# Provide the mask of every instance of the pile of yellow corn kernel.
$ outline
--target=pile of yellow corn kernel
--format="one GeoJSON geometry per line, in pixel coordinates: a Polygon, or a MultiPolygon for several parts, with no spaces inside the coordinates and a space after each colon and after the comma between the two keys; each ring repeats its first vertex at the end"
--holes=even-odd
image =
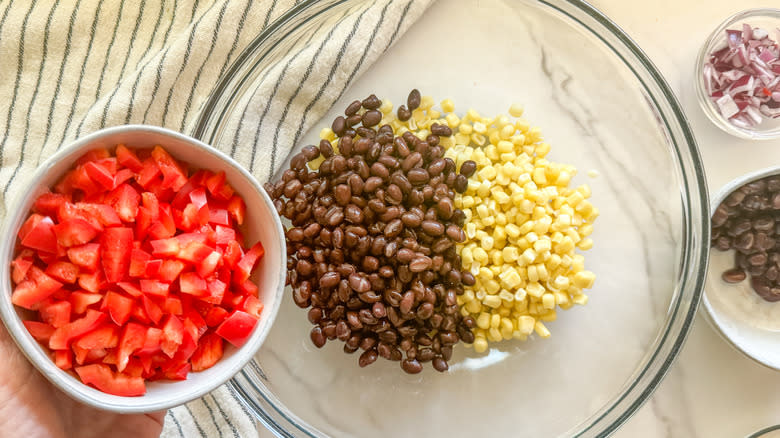
{"type": "MultiPolygon", "coordinates": [[[[514,103],[508,113],[489,119],[470,108],[461,119],[454,111],[454,104],[449,98],[440,103],[441,111],[435,109],[431,96],[423,96],[420,105],[406,122],[398,120],[389,101],[384,100],[380,110],[384,115],[381,124],[390,123],[398,136],[408,130],[423,140],[430,134],[429,127],[434,123],[447,124],[454,132],[454,136],[441,138],[440,143],[446,150],[445,156],[454,160],[458,170],[467,159],[476,162],[477,170],[469,179],[467,191],[455,197],[455,206],[465,213],[466,242],[458,245],[464,269],[472,272],[477,282],[457,298],[461,313],[476,320],[474,348],[477,353],[487,351],[488,343],[509,339],[525,339],[534,332],[542,338],[550,337],[550,330],[543,324],[557,319],[556,307],[567,310],[575,304],[584,305],[588,299],[583,290],[592,287],[596,275],[584,269],[584,256],[576,253],[574,249],[587,250],[594,244],[589,237],[599,212],[588,200],[591,194],[589,186],[568,187],[576,171],[575,166],[547,161],[550,145],[544,142],[539,129],[531,126],[523,117],[523,107],[514,103]]],[[[328,139],[336,149],[336,136],[328,127],[320,132],[321,139],[328,139]]],[[[309,165],[317,166],[321,159],[309,165]]]]}

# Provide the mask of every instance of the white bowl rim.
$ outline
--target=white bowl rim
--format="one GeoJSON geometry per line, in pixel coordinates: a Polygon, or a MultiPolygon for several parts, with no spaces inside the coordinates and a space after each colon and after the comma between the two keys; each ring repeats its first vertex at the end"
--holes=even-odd
{"type": "MultiPolygon", "coordinates": [[[[23,325],[10,299],[10,289],[0,300],[0,317],[9,334],[30,363],[52,384],[76,400],[99,409],[122,413],[146,413],[165,410],[204,396],[226,382],[241,370],[254,356],[261,347],[269,332],[278,313],[284,294],[286,271],[280,268],[277,290],[272,293],[277,297],[268,315],[270,319],[264,331],[256,330],[247,342],[233,354],[239,357],[230,367],[220,371],[222,377],[214,379],[207,385],[202,385],[159,403],[152,403],[145,400],[145,396],[125,397],[103,393],[75,379],[66,378],[69,374],[57,367],[23,325]]],[[[227,155],[197,139],[169,129],[151,125],[133,124],[104,128],[77,139],[62,148],[39,165],[27,184],[32,186],[45,177],[53,165],[91,143],[114,135],[138,132],[149,132],[185,142],[213,156],[240,173],[259,194],[270,211],[276,211],[272,201],[258,181],[244,168],[227,155]]],[[[11,225],[29,213],[20,209],[33,190],[20,190],[8,205],[7,213],[0,227],[0,255],[10,253],[16,240],[16,231],[11,225]]],[[[281,220],[274,214],[274,224],[282,253],[282,259],[286,261],[286,245],[281,220]]],[[[10,269],[0,267],[0,287],[10,286],[10,269]]],[[[169,383],[186,385],[188,380],[169,383]]]]}
{"type": "MultiPolygon", "coordinates": [[[[729,344],[744,355],[759,364],[773,370],[780,371],[780,362],[769,362],[755,356],[748,352],[740,346],[740,342],[736,341],[723,329],[715,316],[717,313],[713,308],[708,299],[707,291],[709,288],[705,282],[704,292],[702,295],[702,305],[705,310],[705,318],[713,329],[729,344]]],[[[712,216],[716,209],[732,192],[746,184],[773,175],[780,175],[780,165],[764,168],[745,174],[730,181],[721,187],[718,191],[712,198],[710,211],[712,216]]]]}

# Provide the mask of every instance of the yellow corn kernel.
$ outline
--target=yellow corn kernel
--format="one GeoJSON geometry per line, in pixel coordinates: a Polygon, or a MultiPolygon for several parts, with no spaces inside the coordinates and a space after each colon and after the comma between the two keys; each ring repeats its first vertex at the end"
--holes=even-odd
{"type": "Polygon", "coordinates": [[[511,116],[517,118],[522,117],[522,116],[524,112],[524,108],[521,104],[517,103],[513,103],[510,107],[508,111],[511,116]]]}
{"type": "Polygon", "coordinates": [[[547,338],[551,336],[551,333],[541,321],[536,321],[534,328],[535,332],[542,338],[547,338]]]}
{"type": "Polygon", "coordinates": [[[500,285],[496,280],[492,279],[485,282],[484,281],[483,288],[484,286],[486,292],[490,294],[494,294],[498,292],[500,289],[500,285]]]}
{"type": "Polygon", "coordinates": [[[502,337],[500,332],[498,328],[495,328],[491,327],[488,331],[488,335],[487,337],[488,341],[497,342],[502,340],[502,337]]]}
{"type": "Polygon", "coordinates": [[[483,304],[491,308],[495,309],[501,306],[501,299],[499,296],[495,295],[487,295],[482,301],[483,304]]]}
{"type": "Polygon", "coordinates": [[[586,238],[577,243],[577,247],[582,250],[588,250],[592,248],[593,247],[593,243],[592,239],[588,238],[586,238]]]}
{"type": "Polygon", "coordinates": [[[533,332],[536,321],[532,316],[527,315],[523,315],[518,317],[518,331],[526,335],[530,334],[533,332]]]}
{"type": "Polygon", "coordinates": [[[473,346],[476,353],[482,353],[487,350],[488,346],[487,340],[483,337],[477,337],[479,338],[475,338],[473,346]]]}
{"type": "Polygon", "coordinates": [[[498,328],[500,324],[501,318],[501,316],[495,313],[491,315],[490,320],[490,328],[498,328]]]}
{"type": "Polygon", "coordinates": [[[387,99],[383,99],[381,105],[379,109],[382,113],[386,115],[391,113],[393,108],[393,105],[391,101],[387,99]]]}
{"type": "Polygon", "coordinates": [[[572,302],[575,304],[579,305],[583,305],[587,304],[588,299],[587,295],[583,294],[577,294],[572,297],[572,302]]]}
{"type": "Polygon", "coordinates": [[[506,225],[504,229],[505,229],[506,235],[511,238],[515,238],[519,237],[521,233],[520,228],[516,225],[511,223],[506,225]]]}
{"type": "Polygon", "coordinates": [[[499,292],[498,297],[505,303],[509,303],[509,304],[513,303],[514,299],[514,294],[505,289],[503,289],[499,292]]]}
{"type": "Polygon", "coordinates": [[[465,307],[470,314],[477,314],[481,311],[482,307],[482,306],[479,300],[474,299],[474,300],[468,302],[465,307]]]}
{"type": "Polygon", "coordinates": [[[488,256],[486,251],[480,247],[476,247],[472,252],[474,259],[477,263],[484,264],[488,261],[488,256]]]}
{"type": "Polygon", "coordinates": [[[514,289],[519,286],[523,283],[523,281],[516,269],[512,269],[498,276],[501,281],[501,285],[507,289],[514,289]]]}
{"type": "Polygon", "coordinates": [[[557,312],[554,310],[556,309],[552,309],[547,312],[539,316],[539,319],[544,322],[551,322],[556,320],[557,318],[557,312]]]}
{"type": "Polygon", "coordinates": [[[510,263],[516,261],[519,257],[518,249],[515,247],[510,246],[508,247],[504,247],[502,250],[502,257],[505,262],[509,262],[510,263]]]}
{"type": "Polygon", "coordinates": [[[531,282],[525,287],[527,294],[535,298],[539,298],[544,294],[545,290],[545,288],[541,285],[540,284],[535,282],[531,282]]]}
{"type": "Polygon", "coordinates": [[[483,312],[479,314],[479,315],[476,319],[476,325],[481,329],[487,330],[490,326],[490,319],[491,315],[489,313],[483,312]]]}
{"type": "Polygon", "coordinates": [[[555,306],[555,296],[551,293],[544,293],[541,298],[542,298],[542,304],[545,309],[553,309],[555,306]]]}
{"type": "Polygon", "coordinates": [[[537,271],[537,266],[535,265],[530,265],[526,267],[528,279],[530,282],[535,283],[539,281],[539,279],[537,271]]]}
{"type": "Polygon", "coordinates": [[[455,109],[454,102],[450,99],[449,98],[440,102],[440,105],[443,111],[447,113],[451,113],[455,109]]]}
{"type": "Polygon", "coordinates": [[[590,271],[580,271],[575,274],[573,280],[574,285],[582,289],[591,288],[595,280],[595,274],[590,271]]]}

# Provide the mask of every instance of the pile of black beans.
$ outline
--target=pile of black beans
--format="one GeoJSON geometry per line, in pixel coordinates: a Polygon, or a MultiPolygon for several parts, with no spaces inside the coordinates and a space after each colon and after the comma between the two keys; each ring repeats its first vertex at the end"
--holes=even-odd
{"type": "MultiPolygon", "coordinates": [[[[362,101],[354,100],[331,125],[338,138],[337,152],[326,139],[317,146],[307,146],[291,160],[280,181],[265,185],[279,213],[292,224],[286,229],[288,281],[292,288],[292,298],[300,308],[309,308],[308,319],[314,325],[309,336],[316,347],[321,347],[329,340],[341,340],[346,354],[362,350],[358,363],[363,367],[375,362],[378,357],[400,362],[402,369],[409,374],[419,373],[427,361],[440,372],[447,370],[454,346],[458,341],[473,342],[474,318],[461,316],[456,297],[463,293],[463,284],[473,285],[476,279],[468,272],[463,272],[455,243],[465,241],[463,212],[453,207],[455,193],[467,189],[467,177],[456,172],[455,163],[444,155],[439,139],[453,134],[449,126],[436,124],[429,127],[431,134],[423,141],[408,131],[396,136],[392,125],[382,124],[381,100],[373,94],[362,101]],[[307,164],[321,155],[324,159],[315,172],[307,164]]],[[[419,105],[420,93],[414,89],[401,113],[405,116],[419,105]]]]}
{"type": "Polygon", "coordinates": [[[780,301],[780,176],[770,176],[744,185],[733,192],[717,207],[712,216],[712,247],[722,251],[735,249],[735,267],[722,273],[722,279],[729,283],[737,283],[746,279],[749,273],[751,287],[763,299],[771,302],[780,301]]]}

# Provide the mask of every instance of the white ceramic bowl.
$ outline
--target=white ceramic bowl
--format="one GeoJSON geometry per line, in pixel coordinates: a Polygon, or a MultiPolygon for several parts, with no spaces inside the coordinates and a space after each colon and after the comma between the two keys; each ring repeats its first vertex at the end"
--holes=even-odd
{"type": "Polygon", "coordinates": [[[136,413],[156,411],[176,406],[205,395],[230,379],[249,361],[262,345],[277,314],[284,290],[286,250],[281,223],[272,203],[262,187],[250,174],[229,157],[200,141],[164,128],[140,125],[128,125],[104,129],[84,137],[63,148],[39,166],[25,190],[19,192],[10,207],[0,235],[0,285],[2,292],[0,299],[0,314],[5,325],[17,344],[33,365],[52,383],[75,399],[98,408],[123,413],[136,413]],[[160,144],[176,158],[189,163],[192,167],[226,171],[227,180],[244,199],[247,207],[244,235],[248,242],[261,241],[266,253],[253,278],[259,286],[259,296],[264,305],[260,320],[249,340],[240,349],[226,344],[223,358],[210,369],[190,373],[185,381],[147,382],[147,394],[137,397],[124,397],[104,393],[84,384],[72,373],[61,370],[50,359],[45,349],[31,336],[22,323],[23,312],[11,304],[12,287],[9,266],[13,256],[19,228],[28,215],[35,198],[49,188],[72,166],[76,159],[91,149],[113,147],[120,143],[136,148],[147,148],[160,144]]]}
{"type": "MultiPolygon", "coordinates": [[[[752,289],[749,283],[749,278],[737,284],[728,284],[721,279],[721,274],[734,266],[734,250],[722,251],[712,248],[702,304],[706,312],[707,319],[715,330],[732,346],[750,358],[761,364],[780,371],[780,303],[769,303],[760,298],[752,289]]],[[[728,195],[745,184],[770,176],[780,174],[780,165],[744,175],[723,186],[712,199],[711,212],[715,210],[728,195]]]]}

